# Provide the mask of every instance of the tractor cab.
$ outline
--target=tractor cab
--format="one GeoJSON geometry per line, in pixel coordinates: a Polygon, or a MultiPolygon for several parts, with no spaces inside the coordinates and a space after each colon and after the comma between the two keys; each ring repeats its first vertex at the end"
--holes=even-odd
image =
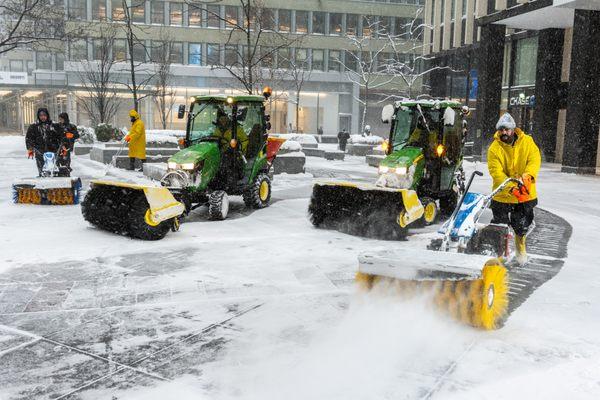
{"type": "Polygon", "coordinates": [[[452,208],[464,184],[462,164],[464,141],[464,120],[469,110],[462,107],[460,103],[447,100],[404,100],[385,106],[382,111],[382,121],[391,124],[389,137],[384,146],[386,154],[379,167],[381,186],[396,187],[416,190],[420,197],[424,196],[435,199],[440,199],[445,213],[452,208]]]}

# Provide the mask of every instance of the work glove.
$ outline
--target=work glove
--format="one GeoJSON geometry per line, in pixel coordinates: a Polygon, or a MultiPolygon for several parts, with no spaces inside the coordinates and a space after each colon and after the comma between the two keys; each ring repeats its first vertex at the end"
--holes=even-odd
{"type": "Polygon", "coordinates": [[[73,139],[74,136],[73,133],[69,132],[66,132],[65,135],[66,138],[69,139],[73,139]]]}
{"type": "Polygon", "coordinates": [[[27,155],[28,153],[28,159],[33,159],[34,157],[34,151],[32,150],[28,150],[27,155]]]}
{"type": "Polygon", "coordinates": [[[521,181],[522,181],[524,186],[526,187],[528,192],[531,192],[531,187],[532,185],[535,181],[534,177],[529,174],[523,174],[521,181]]]}
{"type": "Polygon", "coordinates": [[[62,147],[60,153],[61,157],[66,157],[68,152],[68,149],[66,147],[62,147]]]}
{"type": "Polygon", "coordinates": [[[523,184],[519,184],[511,189],[511,193],[517,200],[520,203],[526,202],[530,200],[530,195],[529,191],[525,185],[523,184]]]}
{"type": "Polygon", "coordinates": [[[125,136],[124,140],[128,143],[129,143],[131,139],[129,135],[128,135],[126,136],[125,136]]]}

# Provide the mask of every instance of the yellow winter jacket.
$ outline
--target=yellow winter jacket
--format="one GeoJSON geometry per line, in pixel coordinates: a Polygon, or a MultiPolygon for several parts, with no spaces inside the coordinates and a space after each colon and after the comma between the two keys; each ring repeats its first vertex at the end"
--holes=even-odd
{"type": "MultiPolygon", "coordinates": [[[[500,140],[500,132],[497,131],[494,136],[494,140],[488,150],[488,154],[487,159],[489,172],[493,180],[493,190],[495,190],[503,181],[509,177],[520,179],[524,174],[530,174],[533,178],[533,182],[531,186],[530,193],[531,200],[537,199],[536,186],[537,179],[541,164],[541,157],[539,149],[531,136],[526,134],[520,129],[516,127],[515,132],[517,139],[513,145],[507,144],[500,140]]],[[[494,196],[494,200],[504,203],[518,203],[517,199],[509,192],[516,184],[512,184],[494,196]]]]}
{"type": "Polygon", "coordinates": [[[129,152],[128,154],[130,158],[146,159],[146,137],[144,124],[141,120],[139,114],[133,110],[128,114],[132,117],[136,117],[135,121],[132,125],[131,129],[128,135],[130,139],[129,144],[129,152]]]}

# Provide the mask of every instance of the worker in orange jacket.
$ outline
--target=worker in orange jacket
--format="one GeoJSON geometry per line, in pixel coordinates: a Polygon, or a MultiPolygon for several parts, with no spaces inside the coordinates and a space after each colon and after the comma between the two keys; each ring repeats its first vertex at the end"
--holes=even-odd
{"type": "Polygon", "coordinates": [[[527,261],[526,246],[526,236],[534,219],[534,207],[538,204],[537,197],[536,184],[541,164],[541,154],[532,137],[516,127],[516,123],[510,114],[506,113],[499,118],[494,139],[488,150],[487,160],[489,172],[493,180],[493,186],[494,190],[508,178],[516,178],[521,182],[509,185],[492,199],[491,206],[493,217],[492,223],[505,223],[510,225],[515,233],[516,261],[522,265],[527,261]]]}

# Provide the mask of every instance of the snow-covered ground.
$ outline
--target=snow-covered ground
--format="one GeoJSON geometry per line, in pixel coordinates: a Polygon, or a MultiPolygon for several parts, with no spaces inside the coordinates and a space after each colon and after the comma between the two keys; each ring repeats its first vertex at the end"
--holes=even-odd
{"type": "MultiPolygon", "coordinates": [[[[558,275],[535,292],[511,317],[501,330],[486,333],[466,327],[432,310],[424,300],[383,299],[355,293],[353,281],[359,251],[421,245],[432,229],[415,231],[408,242],[392,243],[349,236],[338,232],[313,229],[306,215],[313,179],[375,180],[375,169],[365,165],[363,157],[347,157],[345,161],[331,161],[307,156],[306,175],[275,175],[272,206],[262,210],[246,211],[240,199],[235,201],[230,219],[220,222],[208,222],[201,208],[178,231],[157,242],[143,242],[99,231],[84,222],[79,206],[48,207],[11,204],[12,179],[35,175],[35,164],[26,158],[22,137],[0,137],[0,250],[0,398],[115,399],[447,399],[596,399],[600,397],[600,274],[596,250],[600,235],[600,178],[561,174],[557,166],[545,164],[539,178],[540,206],[566,219],[573,227],[568,259],[558,275]]],[[[98,177],[145,181],[141,174],[111,169],[83,157],[73,159],[74,172],[85,182],[98,177]]],[[[474,190],[487,192],[491,183],[487,176],[475,182],[474,190]]]]}

